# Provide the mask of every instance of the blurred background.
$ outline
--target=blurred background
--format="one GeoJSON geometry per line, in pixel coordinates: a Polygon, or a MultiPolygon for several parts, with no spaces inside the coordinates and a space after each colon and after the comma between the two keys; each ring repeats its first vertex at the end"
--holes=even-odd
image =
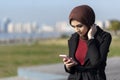
{"type": "Polygon", "coordinates": [[[70,12],[74,7],[79,5],[86,4],[90,6],[94,9],[96,16],[96,21],[95,23],[97,24],[103,29],[111,33],[113,38],[112,43],[110,47],[109,57],[118,56],[120,56],[119,51],[120,53],[120,9],[119,0],[0,0],[0,77],[2,78],[4,77],[17,76],[17,71],[18,67],[25,66],[41,65],[45,64],[49,64],[58,63],[62,62],[58,55],[62,53],[68,54],[67,40],[68,40],[70,35],[74,32],[72,28],[69,24],[68,17],[70,12]]]}

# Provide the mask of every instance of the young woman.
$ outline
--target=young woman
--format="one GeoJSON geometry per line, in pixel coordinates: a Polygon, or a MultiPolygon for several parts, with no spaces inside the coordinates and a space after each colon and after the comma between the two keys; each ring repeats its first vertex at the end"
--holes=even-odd
{"type": "Polygon", "coordinates": [[[68,41],[69,53],[69,58],[63,58],[63,60],[66,72],[68,72],[70,74],[68,78],[68,80],[106,80],[105,69],[106,65],[107,55],[109,51],[109,47],[111,42],[111,37],[110,33],[103,31],[100,27],[95,24],[94,25],[95,19],[95,14],[93,10],[90,6],[86,5],[82,5],[74,8],[71,12],[69,16],[69,21],[71,26],[74,28],[75,32],[70,38],[68,41]]]}

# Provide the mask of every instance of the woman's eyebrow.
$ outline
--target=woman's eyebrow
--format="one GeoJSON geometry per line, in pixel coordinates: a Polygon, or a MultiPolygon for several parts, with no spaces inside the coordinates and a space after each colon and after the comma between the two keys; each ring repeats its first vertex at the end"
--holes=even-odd
{"type": "Polygon", "coordinates": [[[78,24],[75,26],[84,25],[82,24],[78,24]]]}
{"type": "Polygon", "coordinates": [[[77,24],[76,27],[84,26],[83,25],[83,24],[77,24]]]}
{"type": "Polygon", "coordinates": [[[79,26],[83,26],[83,24],[78,24],[76,25],[72,25],[70,26],[74,27],[77,26],[75,27],[79,26]]]}

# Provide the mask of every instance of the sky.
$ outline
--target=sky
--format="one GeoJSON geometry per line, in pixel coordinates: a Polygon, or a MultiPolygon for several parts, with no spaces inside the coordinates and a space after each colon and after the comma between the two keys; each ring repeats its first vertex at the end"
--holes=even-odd
{"type": "Polygon", "coordinates": [[[12,22],[34,22],[34,21],[39,23],[40,24],[46,24],[53,25],[57,22],[64,21],[68,21],[68,17],[70,12],[74,7],[79,5],[86,4],[90,6],[94,9],[96,16],[96,20],[100,20],[103,21],[112,19],[116,19],[120,20],[120,4],[119,6],[120,0],[0,0],[0,23],[6,16],[6,18],[10,18],[12,22]]]}

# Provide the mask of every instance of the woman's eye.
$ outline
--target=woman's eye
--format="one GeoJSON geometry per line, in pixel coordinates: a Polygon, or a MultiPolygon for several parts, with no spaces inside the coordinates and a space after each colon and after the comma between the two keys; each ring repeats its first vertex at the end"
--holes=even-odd
{"type": "Polygon", "coordinates": [[[81,24],[79,24],[75,26],[71,25],[74,29],[76,27],[80,28],[84,25],[81,24]]]}
{"type": "Polygon", "coordinates": [[[81,24],[79,25],[76,26],[78,27],[82,27],[84,25],[81,24]]]}

